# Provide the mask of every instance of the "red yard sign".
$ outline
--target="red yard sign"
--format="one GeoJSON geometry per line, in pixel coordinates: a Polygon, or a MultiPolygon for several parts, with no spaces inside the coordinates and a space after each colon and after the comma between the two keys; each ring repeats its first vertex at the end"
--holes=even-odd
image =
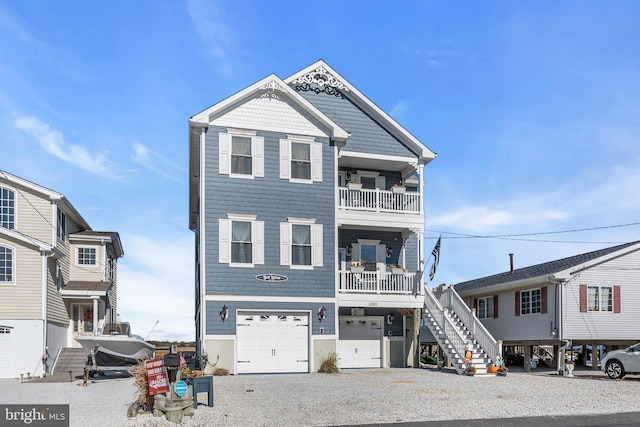
{"type": "Polygon", "coordinates": [[[152,395],[166,393],[169,391],[169,383],[167,374],[164,366],[164,362],[162,358],[156,358],[158,359],[148,360],[145,362],[147,371],[148,384],[149,394],[152,395]]]}

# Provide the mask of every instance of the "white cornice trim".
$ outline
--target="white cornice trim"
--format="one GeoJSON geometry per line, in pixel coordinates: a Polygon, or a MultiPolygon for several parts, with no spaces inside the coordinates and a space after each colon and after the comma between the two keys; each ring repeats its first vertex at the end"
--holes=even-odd
{"type": "Polygon", "coordinates": [[[0,226],[0,236],[3,235],[28,245],[36,248],[41,252],[49,254],[53,254],[53,246],[39,240],[23,234],[17,231],[4,228],[0,226]]]}
{"type": "Polygon", "coordinates": [[[611,253],[602,256],[570,268],[557,272],[555,276],[562,279],[570,279],[574,275],[584,270],[595,266],[627,254],[633,252],[640,250],[640,243],[632,245],[611,253]]]}
{"type": "Polygon", "coordinates": [[[205,301],[236,302],[277,302],[300,303],[320,303],[335,304],[338,300],[335,298],[326,298],[314,297],[310,298],[300,297],[282,297],[260,296],[223,295],[205,295],[205,301]]]}

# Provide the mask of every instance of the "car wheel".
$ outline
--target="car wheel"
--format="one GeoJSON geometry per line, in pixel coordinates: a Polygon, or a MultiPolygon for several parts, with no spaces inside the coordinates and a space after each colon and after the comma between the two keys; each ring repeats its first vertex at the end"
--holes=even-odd
{"type": "Polygon", "coordinates": [[[612,379],[617,379],[622,378],[625,374],[624,368],[620,362],[616,360],[613,360],[608,363],[607,362],[605,373],[612,379]]]}

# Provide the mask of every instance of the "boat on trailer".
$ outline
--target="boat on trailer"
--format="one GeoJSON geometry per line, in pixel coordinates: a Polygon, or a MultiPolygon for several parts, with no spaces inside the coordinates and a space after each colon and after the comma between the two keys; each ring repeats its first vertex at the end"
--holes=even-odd
{"type": "Polygon", "coordinates": [[[78,335],[75,340],[81,344],[87,354],[87,363],[89,371],[89,375],[93,376],[96,372],[129,370],[136,366],[140,361],[152,358],[156,346],[146,342],[141,336],[131,334],[130,325],[126,322],[120,322],[118,323],[106,323],[102,329],[101,334],[97,335],[78,335]]]}

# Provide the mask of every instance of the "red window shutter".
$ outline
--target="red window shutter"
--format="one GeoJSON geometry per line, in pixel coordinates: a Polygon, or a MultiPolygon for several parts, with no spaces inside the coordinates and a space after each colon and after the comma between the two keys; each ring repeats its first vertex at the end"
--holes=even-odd
{"type": "Polygon", "coordinates": [[[498,295],[494,295],[493,297],[494,311],[494,318],[498,318],[498,295]]]}
{"type": "Polygon", "coordinates": [[[520,291],[516,291],[515,294],[515,316],[520,316],[520,310],[521,312],[520,306],[521,302],[520,297],[520,291]]]}
{"type": "Polygon", "coordinates": [[[621,290],[619,285],[615,285],[613,288],[614,304],[614,313],[620,313],[621,311],[621,290]]]}
{"type": "Polygon", "coordinates": [[[579,290],[580,311],[581,312],[587,312],[587,285],[580,285],[579,290]]]}
{"type": "Polygon", "coordinates": [[[543,314],[547,313],[547,307],[548,305],[547,300],[548,302],[547,295],[547,290],[548,288],[546,286],[541,288],[541,313],[543,314]]]}

